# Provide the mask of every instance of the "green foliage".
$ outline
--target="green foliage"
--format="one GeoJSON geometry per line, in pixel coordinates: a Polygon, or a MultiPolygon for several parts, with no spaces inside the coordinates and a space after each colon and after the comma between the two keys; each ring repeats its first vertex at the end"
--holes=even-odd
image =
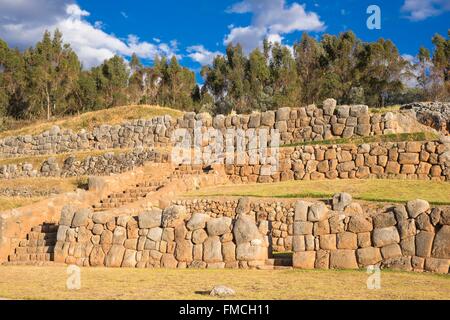
{"type": "Polygon", "coordinates": [[[183,110],[226,114],[231,112],[246,113],[276,109],[280,107],[295,107],[314,103],[319,104],[326,98],[333,97],[341,104],[367,104],[373,107],[382,107],[388,104],[402,104],[419,100],[450,100],[450,29],[447,38],[437,34],[431,39],[434,46],[432,52],[420,47],[416,61],[410,63],[401,57],[393,42],[383,39],[367,43],[360,40],[351,31],[336,35],[325,34],[319,41],[305,33],[292,48],[264,40],[261,48],[256,48],[246,56],[240,45],[229,44],[224,55],[216,56],[211,65],[202,67],[203,86],[197,85],[194,72],[180,65],[176,57],[155,57],[153,66],[144,66],[135,53],[128,62],[118,55],[105,60],[102,64],[89,70],[84,70],[77,56],[68,44],[63,43],[61,34],[58,30],[53,33],[45,32],[41,41],[23,52],[10,48],[0,38],[0,116],[18,119],[35,119],[57,117],[124,105],[157,104],[183,110]],[[418,85],[412,88],[403,86],[407,79],[415,79],[418,85]]]}

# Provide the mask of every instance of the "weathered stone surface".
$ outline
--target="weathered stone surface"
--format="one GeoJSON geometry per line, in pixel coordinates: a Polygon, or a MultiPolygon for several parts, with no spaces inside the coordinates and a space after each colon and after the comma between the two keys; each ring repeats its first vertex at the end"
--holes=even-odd
{"type": "Polygon", "coordinates": [[[326,250],[320,250],[316,251],[316,258],[314,266],[317,269],[328,269],[329,267],[329,262],[330,252],[326,250]]]}
{"type": "Polygon", "coordinates": [[[388,245],[381,248],[381,251],[383,259],[388,259],[396,257],[402,256],[402,252],[400,247],[398,244],[394,243],[389,245],[388,245]]]}
{"type": "Polygon", "coordinates": [[[407,271],[411,271],[412,269],[411,261],[411,257],[394,257],[396,258],[392,258],[382,261],[382,268],[387,268],[397,270],[407,271]]]}
{"type": "Polygon", "coordinates": [[[375,228],[383,228],[393,226],[397,224],[394,213],[392,212],[385,212],[378,214],[373,217],[373,224],[375,228]]]}
{"type": "Polygon", "coordinates": [[[400,241],[400,237],[396,227],[392,226],[392,227],[381,228],[377,228],[373,230],[372,236],[372,240],[375,247],[381,247],[394,243],[399,243],[400,241]]]}
{"type": "Polygon", "coordinates": [[[309,207],[311,204],[310,202],[302,201],[296,201],[295,206],[295,211],[294,220],[297,221],[307,221],[307,218],[309,207]]]}
{"type": "Polygon", "coordinates": [[[261,245],[253,245],[250,243],[242,243],[237,245],[236,250],[236,256],[237,260],[250,261],[255,261],[253,260],[261,261],[266,260],[268,255],[267,248],[266,248],[261,245]]]}
{"type": "Polygon", "coordinates": [[[204,261],[208,263],[222,262],[223,261],[222,252],[222,247],[219,236],[211,236],[213,237],[208,237],[204,243],[203,244],[203,249],[204,261]]]}
{"type": "Polygon", "coordinates": [[[221,285],[220,286],[216,286],[211,290],[210,295],[210,296],[221,297],[228,297],[233,296],[237,293],[234,290],[228,287],[221,285]]]}
{"type": "Polygon", "coordinates": [[[355,251],[353,250],[335,250],[330,252],[330,269],[357,269],[358,265],[356,259],[355,251]]]}
{"type": "Polygon", "coordinates": [[[238,204],[235,210],[236,215],[246,214],[250,212],[250,199],[247,197],[243,197],[238,200],[238,204]]]}
{"type": "Polygon", "coordinates": [[[300,221],[296,221],[295,220],[293,230],[294,228],[294,235],[305,235],[312,234],[313,230],[313,224],[312,222],[300,221]]]}
{"type": "Polygon", "coordinates": [[[408,201],[406,207],[410,218],[415,218],[419,215],[426,212],[430,207],[429,203],[424,200],[418,199],[416,200],[408,201]]]}
{"type": "Polygon", "coordinates": [[[125,252],[125,248],[121,245],[114,244],[109,251],[105,259],[105,263],[106,267],[120,267],[122,264],[123,259],[125,252]]]}
{"type": "Polygon", "coordinates": [[[250,217],[241,215],[235,222],[233,229],[233,234],[237,245],[244,243],[249,242],[255,239],[262,240],[262,236],[259,231],[254,220],[250,217]]]}
{"type": "Polygon", "coordinates": [[[93,212],[92,211],[91,209],[83,208],[84,209],[80,209],[75,212],[72,222],[72,227],[75,227],[86,226],[88,222],[89,214],[93,212]]]}
{"type": "Polygon", "coordinates": [[[105,258],[105,254],[101,246],[94,246],[90,254],[89,259],[90,266],[97,267],[95,266],[101,267],[99,266],[104,266],[105,258]]]}
{"type": "Polygon", "coordinates": [[[114,231],[112,243],[116,245],[123,245],[126,239],[127,233],[125,228],[120,226],[117,226],[114,231]]]}
{"type": "Polygon", "coordinates": [[[72,225],[72,221],[75,214],[76,209],[74,206],[70,205],[67,205],[63,207],[61,211],[61,215],[59,223],[59,225],[70,227],[72,225]]]}
{"type": "Polygon", "coordinates": [[[352,197],[350,194],[346,193],[338,193],[334,195],[332,201],[332,206],[333,210],[338,211],[343,211],[352,201],[352,197]]]}
{"type": "Polygon", "coordinates": [[[294,252],[293,257],[293,266],[294,268],[305,269],[314,269],[315,265],[316,253],[315,251],[305,251],[301,252],[294,252]]]}
{"type": "Polygon", "coordinates": [[[200,213],[195,213],[190,217],[192,218],[188,221],[187,226],[188,230],[192,230],[191,231],[199,229],[204,229],[206,225],[206,223],[210,218],[210,216],[206,214],[200,213]]]}
{"type": "Polygon", "coordinates": [[[224,262],[231,262],[236,261],[236,245],[232,242],[231,241],[229,242],[222,243],[222,250],[223,258],[224,262]]]}
{"type": "Polygon", "coordinates": [[[231,232],[231,222],[232,222],[231,218],[227,217],[224,217],[220,218],[213,218],[207,221],[207,231],[210,237],[211,236],[218,236],[231,232]]]}
{"type": "Polygon", "coordinates": [[[137,251],[136,250],[126,249],[124,254],[123,261],[121,267],[129,268],[133,268],[135,267],[137,263],[136,256],[137,251]]]}
{"type": "Polygon", "coordinates": [[[373,227],[372,222],[370,217],[368,216],[354,215],[356,216],[351,216],[348,225],[348,231],[355,233],[369,232],[373,230],[373,227]]]}
{"type": "Polygon", "coordinates": [[[148,210],[143,212],[139,214],[138,218],[139,228],[146,229],[148,229],[161,226],[162,215],[162,211],[159,209],[151,209],[153,210],[148,210]]]}
{"type": "Polygon", "coordinates": [[[202,244],[208,237],[208,235],[204,229],[198,229],[194,231],[193,230],[192,236],[192,240],[194,244],[202,244]]]}
{"type": "Polygon", "coordinates": [[[185,206],[174,205],[164,209],[164,210],[162,214],[162,226],[165,227],[175,227],[183,223],[187,216],[187,212],[185,206]]]}
{"type": "Polygon", "coordinates": [[[149,230],[147,234],[147,238],[154,241],[160,241],[162,238],[163,229],[159,227],[154,227],[149,230]]]}
{"type": "Polygon", "coordinates": [[[312,222],[315,222],[324,220],[328,218],[328,209],[324,203],[320,202],[316,202],[310,206],[308,212],[308,220],[312,222]]]}
{"type": "Polygon", "coordinates": [[[350,232],[343,232],[337,234],[337,248],[340,249],[356,249],[358,248],[357,241],[357,234],[350,232]]]}
{"type": "Polygon", "coordinates": [[[332,234],[328,235],[321,235],[319,238],[320,244],[320,248],[324,250],[335,250],[336,248],[336,236],[335,234],[332,234]]]}
{"type": "Polygon", "coordinates": [[[449,259],[445,259],[431,258],[431,257],[425,259],[425,270],[432,272],[434,272],[446,274],[449,272],[449,264],[450,260],[449,259]]]}
{"type": "Polygon", "coordinates": [[[361,248],[355,251],[358,259],[359,264],[364,265],[362,266],[374,265],[381,261],[382,259],[379,248],[369,247],[365,247],[367,248],[361,248]]]}
{"type": "Polygon", "coordinates": [[[450,226],[446,225],[445,225],[441,227],[441,228],[436,234],[433,245],[432,254],[433,257],[443,259],[450,259],[450,226]]]}
{"type": "Polygon", "coordinates": [[[161,267],[166,268],[168,268],[172,269],[177,268],[178,262],[175,258],[173,254],[165,253],[167,254],[163,254],[161,258],[161,267]]]}
{"type": "Polygon", "coordinates": [[[420,257],[429,257],[431,253],[433,242],[434,237],[434,233],[425,231],[420,231],[416,236],[416,255],[420,257]]]}
{"type": "Polygon", "coordinates": [[[193,246],[191,241],[189,240],[185,240],[177,242],[175,251],[175,255],[176,259],[180,262],[188,262],[186,263],[193,261],[193,246]]]}

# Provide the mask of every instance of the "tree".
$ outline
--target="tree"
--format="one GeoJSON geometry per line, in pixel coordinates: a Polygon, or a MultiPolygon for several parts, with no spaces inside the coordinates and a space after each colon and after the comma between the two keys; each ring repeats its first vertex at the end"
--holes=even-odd
{"type": "Polygon", "coordinates": [[[26,74],[27,78],[28,103],[27,113],[29,117],[34,116],[41,116],[45,114],[48,120],[53,114],[64,114],[70,107],[68,103],[68,99],[76,86],[81,69],[81,65],[76,54],[72,50],[68,44],[62,44],[62,33],[56,30],[51,38],[50,32],[45,32],[42,41],[38,42],[35,48],[26,51],[24,55],[27,70],[26,74]]]}

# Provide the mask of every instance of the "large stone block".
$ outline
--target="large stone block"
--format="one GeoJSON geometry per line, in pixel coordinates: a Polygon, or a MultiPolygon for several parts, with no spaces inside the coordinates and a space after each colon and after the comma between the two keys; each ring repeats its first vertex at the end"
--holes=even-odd
{"type": "Polygon", "coordinates": [[[402,252],[400,247],[398,244],[394,243],[389,245],[388,245],[381,248],[381,251],[383,259],[388,259],[396,257],[402,256],[402,252]]]}
{"type": "Polygon", "coordinates": [[[337,234],[337,248],[340,249],[356,249],[358,248],[357,241],[357,234],[350,232],[343,232],[337,234]]]}
{"type": "Polygon", "coordinates": [[[312,222],[300,221],[295,221],[293,227],[294,235],[307,235],[312,234],[313,230],[313,224],[312,222]]]}
{"type": "Polygon", "coordinates": [[[425,200],[418,199],[407,202],[406,208],[410,218],[416,218],[416,217],[430,209],[430,205],[429,204],[426,200],[425,200]]]}
{"type": "Polygon", "coordinates": [[[310,206],[308,212],[308,220],[312,222],[322,221],[323,220],[328,219],[328,209],[326,205],[322,202],[316,202],[310,206]]]}
{"type": "Polygon", "coordinates": [[[315,265],[316,252],[314,251],[305,251],[301,252],[294,252],[293,257],[293,266],[294,268],[305,269],[314,269],[315,265]]]}
{"type": "Polygon", "coordinates": [[[420,231],[416,236],[416,255],[420,257],[428,257],[431,255],[432,245],[433,245],[434,233],[425,231],[420,231]]]}
{"type": "Polygon", "coordinates": [[[263,240],[262,236],[253,218],[247,216],[241,215],[235,222],[233,229],[233,234],[237,245],[242,243],[246,243],[256,239],[263,240]]]}
{"type": "Polygon", "coordinates": [[[210,219],[210,216],[206,214],[198,213],[194,213],[191,217],[187,224],[187,229],[192,231],[195,230],[200,229],[204,229],[208,220],[210,219]]]}
{"type": "Polygon", "coordinates": [[[189,240],[185,240],[177,242],[175,250],[175,255],[176,259],[180,262],[184,262],[188,263],[192,261],[193,261],[193,245],[191,241],[189,240]]]}
{"type": "Polygon", "coordinates": [[[396,227],[392,226],[392,227],[381,228],[377,228],[373,230],[372,236],[372,240],[375,247],[381,247],[394,243],[399,243],[400,241],[400,237],[398,231],[396,227]]]}
{"type": "Polygon", "coordinates": [[[219,218],[212,218],[208,220],[207,225],[207,229],[209,236],[218,236],[231,232],[231,222],[232,222],[231,218],[227,217],[223,217],[219,218]]]}
{"type": "Polygon", "coordinates": [[[72,222],[72,227],[77,227],[86,226],[88,222],[89,216],[92,212],[92,210],[87,208],[84,208],[77,210],[74,215],[72,222]]]}
{"type": "Polygon", "coordinates": [[[125,252],[125,248],[121,245],[114,244],[110,249],[105,259],[105,266],[108,267],[120,267],[122,264],[123,259],[125,252]]]}
{"type": "Polygon", "coordinates": [[[350,194],[346,193],[338,193],[334,195],[332,201],[332,206],[333,210],[338,211],[343,211],[347,205],[348,206],[352,201],[352,197],[350,194]]]}
{"type": "Polygon", "coordinates": [[[358,265],[356,259],[355,251],[353,250],[335,250],[330,252],[330,269],[358,269],[358,265]]]}
{"type": "Polygon", "coordinates": [[[162,211],[159,209],[151,209],[153,210],[148,210],[143,212],[139,214],[138,218],[139,228],[144,229],[148,229],[161,226],[162,215],[162,211]]]}
{"type": "Polygon", "coordinates": [[[373,223],[375,228],[383,228],[393,226],[397,224],[394,213],[392,212],[385,212],[378,214],[373,217],[373,223]]]}
{"type": "Polygon", "coordinates": [[[187,217],[187,212],[185,206],[174,205],[169,207],[168,207],[163,211],[162,216],[162,226],[166,228],[167,227],[175,227],[183,223],[184,223],[184,221],[187,217]]]}
{"type": "Polygon", "coordinates": [[[434,242],[432,252],[432,256],[436,258],[445,259],[450,259],[450,226],[446,225],[445,225],[441,227],[441,228],[437,233],[434,239],[434,242]]]}
{"type": "Polygon", "coordinates": [[[70,227],[72,225],[72,221],[76,211],[76,207],[75,207],[71,205],[66,205],[62,208],[61,213],[61,215],[59,225],[70,227]]]}
{"type": "Polygon", "coordinates": [[[242,243],[237,245],[236,250],[236,256],[237,260],[242,261],[256,261],[254,260],[261,261],[266,260],[268,256],[268,252],[267,248],[262,246],[263,245],[253,245],[250,243],[242,243]]]}
{"type": "Polygon", "coordinates": [[[449,272],[449,264],[450,260],[448,259],[440,259],[434,258],[428,257],[430,258],[425,259],[425,270],[432,272],[434,272],[446,274],[449,272]]]}
{"type": "Polygon", "coordinates": [[[218,236],[207,237],[209,238],[203,243],[203,251],[204,261],[208,263],[222,262],[223,261],[222,252],[222,245],[218,236]]]}
{"type": "Polygon", "coordinates": [[[294,220],[297,221],[307,221],[307,216],[309,208],[309,207],[311,204],[310,202],[302,201],[298,200],[300,201],[296,201],[295,206],[295,211],[294,220]]]}
{"type": "Polygon", "coordinates": [[[351,216],[347,227],[348,231],[355,233],[369,232],[373,230],[372,220],[369,216],[356,215],[352,216],[351,216]]]}
{"type": "Polygon", "coordinates": [[[320,247],[321,249],[326,250],[335,250],[336,248],[336,235],[334,234],[331,234],[327,235],[322,235],[319,237],[320,247]]]}
{"type": "Polygon", "coordinates": [[[369,247],[365,247],[367,248],[361,248],[356,251],[356,253],[358,260],[359,264],[364,265],[362,266],[374,265],[380,262],[382,259],[379,248],[369,247]]]}

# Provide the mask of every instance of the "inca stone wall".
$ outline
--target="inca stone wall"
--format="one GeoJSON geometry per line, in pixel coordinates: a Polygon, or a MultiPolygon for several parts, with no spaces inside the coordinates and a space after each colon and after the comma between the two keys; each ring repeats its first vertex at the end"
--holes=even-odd
{"type": "Polygon", "coordinates": [[[146,162],[165,163],[169,161],[169,154],[149,149],[137,148],[130,152],[124,152],[116,154],[112,152],[106,152],[105,154],[97,156],[88,156],[82,160],[78,160],[75,156],[68,156],[63,162],[62,167],[53,156],[43,162],[38,168],[34,168],[32,164],[28,163],[20,163],[16,164],[0,165],[0,179],[8,179],[28,177],[64,177],[94,175],[107,175],[126,172],[144,164],[146,162]]]}
{"type": "Polygon", "coordinates": [[[185,113],[182,118],[174,119],[167,115],[158,117],[148,120],[136,120],[119,125],[102,125],[89,132],[82,130],[77,133],[70,130],[63,130],[57,126],[41,134],[33,136],[29,135],[0,139],[0,157],[14,157],[24,155],[39,155],[86,150],[102,150],[114,148],[126,148],[160,146],[170,146],[172,134],[176,128],[185,128],[192,132],[196,124],[200,121],[204,129],[210,128],[219,129],[224,133],[227,129],[279,129],[282,145],[298,142],[339,138],[349,138],[355,136],[364,136],[385,134],[401,132],[409,132],[411,126],[403,126],[403,120],[411,116],[407,110],[404,114],[389,112],[385,114],[370,114],[368,107],[363,105],[344,106],[336,106],[336,101],[332,99],[324,101],[322,108],[315,105],[297,108],[281,108],[276,111],[269,111],[247,115],[219,115],[212,117],[208,114],[185,113]]]}
{"type": "Polygon", "coordinates": [[[294,267],[308,269],[318,268],[323,269],[352,269],[373,265],[410,271],[428,271],[444,273],[449,273],[450,249],[450,207],[442,208],[431,208],[425,200],[417,200],[409,201],[406,205],[399,205],[391,207],[374,214],[362,210],[359,204],[352,202],[351,196],[347,194],[336,194],[330,207],[320,202],[313,203],[302,201],[298,201],[295,206],[293,248],[294,252],[293,261],[294,267]]]}
{"type": "Polygon", "coordinates": [[[237,183],[256,182],[273,182],[291,180],[343,179],[387,178],[410,179],[423,179],[443,181],[450,180],[450,146],[446,138],[445,143],[440,141],[420,142],[400,142],[378,143],[355,145],[316,145],[281,148],[279,165],[275,172],[271,172],[271,166],[259,164],[253,165],[225,165],[225,171],[232,181],[237,183]]]}
{"type": "Polygon", "coordinates": [[[151,268],[155,267],[176,268],[248,268],[264,264],[268,256],[267,223],[256,224],[254,220],[244,215],[240,215],[234,220],[228,217],[214,218],[202,213],[189,214],[184,207],[175,205],[162,210],[155,208],[143,212],[137,216],[112,216],[107,213],[93,213],[88,209],[77,210],[69,206],[64,208],[60,220],[54,252],[55,261],[87,266],[126,267],[151,268]]]}
{"type": "Polygon", "coordinates": [[[353,202],[349,194],[342,193],[334,195],[333,200],[308,202],[300,200],[262,200],[254,201],[247,198],[236,200],[205,200],[179,201],[163,210],[151,207],[137,215],[116,215],[106,212],[93,213],[91,209],[78,208],[70,205],[64,206],[58,226],[44,224],[33,228],[26,239],[21,240],[9,257],[9,262],[53,261],[84,266],[128,267],[149,268],[263,268],[269,266],[272,251],[294,251],[292,264],[295,268],[344,269],[353,269],[376,265],[385,268],[394,268],[409,271],[449,272],[450,252],[450,207],[431,207],[425,200],[414,200],[401,205],[369,206],[353,202]]]}

